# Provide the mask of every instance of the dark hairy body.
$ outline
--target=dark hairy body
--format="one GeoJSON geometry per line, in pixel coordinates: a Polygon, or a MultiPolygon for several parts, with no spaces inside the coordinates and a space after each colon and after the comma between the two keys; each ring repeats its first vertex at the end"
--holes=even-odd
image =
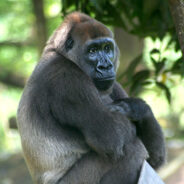
{"type": "Polygon", "coordinates": [[[147,159],[154,168],[158,168],[164,161],[165,157],[165,151],[163,135],[160,127],[148,105],[142,100],[129,97],[115,80],[118,58],[118,49],[113,39],[113,35],[104,25],[89,17],[83,14],[77,12],[69,15],[49,40],[46,46],[41,59],[36,67],[25,88],[19,105],[18,114],[18,127],[20,132],[25,159],[31,174],[35,183],[40,184],[130,184],[136,184],[143,161],[147,159]]]}

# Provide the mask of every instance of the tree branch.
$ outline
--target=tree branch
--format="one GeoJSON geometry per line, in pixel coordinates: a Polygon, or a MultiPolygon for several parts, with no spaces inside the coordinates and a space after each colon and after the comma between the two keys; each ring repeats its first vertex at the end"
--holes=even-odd
{"type": "Polygon", "coordinates": [[[21,47],[28,46],[32,46],[36,45],[32,42],[23,41],[23,42],[9,41],[8,40],[6,41],[0,42],[0,47],[9,46],[21,47]]]}
{"type": "MultiPolygon", "coordinates": [[[[6,72],[6,75],[0,75],[0,82],[5,84],[6,85],[12,86],[15,87],[22,88],[24,87],[26,82],[26,78],[15,73],[10,72],[6,72]]],[[[1,71],[0,69],[0,73],[2,73],[1,71]]]]}
{"type": "Polygon", "coordinates": [[[184,59],[184,1],[182,0],[169,0],[169,4],[171,13],[172,15],[176,30],[178,37],[178,38],[182,52],[183,56],[184,59]]]}

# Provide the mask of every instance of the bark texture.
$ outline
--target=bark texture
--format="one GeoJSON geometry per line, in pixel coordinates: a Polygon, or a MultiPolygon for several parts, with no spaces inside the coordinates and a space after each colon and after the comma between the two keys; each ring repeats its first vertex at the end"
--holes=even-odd
{"type": "Polygon", "coordinates": [[[178,38],[182,52],[183,56],[184,59],[184,0],[169,0],[169,4],[171,12],[175,26],[178,37],[178,38]]]}
{"type": "Polygon", "coordinates": [[[46,20],[44,14],[44,5],[43,0],[32,0],[34,13],[36,17],[36,22],[37,38],[38,42],[37,42],[39,49],[40,55],[45,45],[47,38],[47,37],[46,20]]]}

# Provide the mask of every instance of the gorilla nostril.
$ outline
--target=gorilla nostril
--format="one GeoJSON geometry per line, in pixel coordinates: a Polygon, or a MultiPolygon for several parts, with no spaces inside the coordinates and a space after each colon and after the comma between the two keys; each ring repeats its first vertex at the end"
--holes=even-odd
{"type": "Polygon", "coordinates": [[[107,68],[109,71],[112,67],[112,65],[108,65],[107,68]]]}
{"type": "Polygon", "coordinates": [[[107,68],[105,66],[101,65],[97,67],[99,68],[97,69],[104,70],[107,68]]]}
{"type": "Polygon", "coordinates": [[[97,67],[99,70],[110,70],[112,67],[112,65],[104,66],[105,65],[101,65],[97,67]]]}

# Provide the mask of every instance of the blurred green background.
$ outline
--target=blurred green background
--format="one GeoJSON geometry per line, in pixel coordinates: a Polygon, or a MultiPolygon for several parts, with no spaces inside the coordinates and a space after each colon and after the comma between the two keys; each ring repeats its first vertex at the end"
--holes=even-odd
{"type": "Polygon", "coordinates": [[[184,67],[181,50],[178,42],[174,25],[169,7],[169,1],[152,0],[82,0],[78,1],[70,0],[2,0],[0,3],[0,161],[2,160],[3,165],[0,164],[0,184],[14,184],[19,179],[11,180],[8,175],[9,169],[4,176],[1,172],[5,167],[5,161],[13,155],[17,155],[21,150],[20,138],[16,126],[16,110],[25,84],[38,61],[46,41],[59,24],[62,22],[64,15],[73,11],[80,11],[86,13],[107,25],[113,32],[121,53],[120,60],[120,66],[118,72],[117,79],[131,96],[138,96],[146,100],[148,104],[152,107],[154,113],[163,128],[165,136],[167,140],[179,140],[183,143],[184,135],[184,105],[183,101],[184,83],[184,67]]]}

